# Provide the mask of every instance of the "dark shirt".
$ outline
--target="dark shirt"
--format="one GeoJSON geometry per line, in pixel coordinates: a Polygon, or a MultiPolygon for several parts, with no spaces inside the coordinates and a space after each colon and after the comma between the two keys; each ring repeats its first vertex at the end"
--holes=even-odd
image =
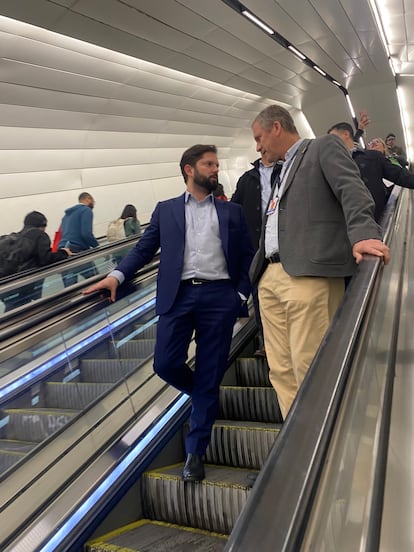
{"type": "MultiPolygon", "coordinates": [[[[252,243],[255,251],[258,249],[261,232],[262,218],[261,193],[261,186],[259,168],[260,159],[257,159],[253,164],[253,168],[243,174],[238,180],[235,191],[231,199],[231,201],[242,206],[248,227],[252,243]]],[[[273,170],[271,180],[272,185],[276,177],[280,172],[282,164],[276,163],[273,170]]]]}
{"type": "Polygon", "coordinates": [[[29,260],[26,264],[25,269],[45,266],[67,258],[68,254],[64,250],[60,249],[56,252],[52,252],[51,247],[51,242],[49,236],[42,229],[31,227],[24,227],[23,232],[24,236],[32,241],[33,245],[33,253],[29,260]]]}
{"type": "Polygon", "coordinates": [[[388,199],[388,192],[387,187],[383,184],[383,179],[389,180],[395,184],[404,187],[414,189],[414,174],[409,173],[405,168],[395,165],[380,152],[373,150],[356,149],[352,152],[352,156],[359,168],[362,179],[373,196],[375,203],[375,219],[378,221],[382,215],[388,199]]]}

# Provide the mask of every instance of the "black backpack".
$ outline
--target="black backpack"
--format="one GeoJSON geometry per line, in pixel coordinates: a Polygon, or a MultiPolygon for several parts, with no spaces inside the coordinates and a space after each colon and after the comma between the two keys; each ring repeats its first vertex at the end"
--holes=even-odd
{"type": "Polygon", "coordinates": [[[14,233],[0,236],[0,278],[8,276],[32,267],[32,259],[35,246],[34,242],[23,234],[22,232],[12,232],[14,233]]]}

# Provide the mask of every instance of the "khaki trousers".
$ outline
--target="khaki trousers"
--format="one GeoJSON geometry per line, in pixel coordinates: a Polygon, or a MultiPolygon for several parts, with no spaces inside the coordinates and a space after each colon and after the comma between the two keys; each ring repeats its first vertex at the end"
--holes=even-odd
{"type": "Polygon", "coordinates": [[[287,414],[334,314],[343,296],[344,290],[344,278],[304,277],[292,277],[285,272],[280,262],[268,265],[259,283],[259,303],[262,320],[266,354],[270,371],[270,380],[277,394],[282,415],[285,419],[287,414]]]}

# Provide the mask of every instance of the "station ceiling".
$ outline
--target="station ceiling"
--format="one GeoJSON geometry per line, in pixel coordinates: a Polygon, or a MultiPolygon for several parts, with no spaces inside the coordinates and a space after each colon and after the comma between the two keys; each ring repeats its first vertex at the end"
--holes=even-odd
{"type": "MultiPolygon", "coordinates": [[[[138,58],[193,75],[303,110],[316,135],[322,133],[337,120],[349,120],[349,113],[342,91],[327,80],[222,0],[1,0],[0,15],[16,19],[138,58]]],[[[303,53],[348,90],[356,112],[366,110],[371,118],[368,136],[384,136],[392,130],[403,144],[404,135],[397,98],[396,83],[368,0],[244,0],[242,4],[303,53]]],[[[414,39],[409,39],[414,22],[414,3],[407,0],[382,0],[382,16],[387,18],[387,38],[406,110],[407,135],[409,144],[414,143],[414,124],[412,115],[414,111],[414,39]]]]}

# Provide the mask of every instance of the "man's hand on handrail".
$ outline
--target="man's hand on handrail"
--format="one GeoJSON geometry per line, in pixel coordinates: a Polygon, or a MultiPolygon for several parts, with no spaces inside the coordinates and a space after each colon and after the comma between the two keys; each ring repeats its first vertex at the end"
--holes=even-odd
{"type": "Polygon", "coordinates": [[[364,254],[367,254],[379,257],[382,257],[384,264],[387,265],[390,260],[390,251],[388,247],[381,240],[375,239],[368,239],[354,243],[352,251],[354,256],[357,264],[361,262],[364,254]]]}
{"type": "Polygon", "coordinates": [[[118,281],[115,277],[111,276],[107,276],[107,277],[93,285],[88,288],[82,292],[85,295],[98,291],[105,290],[110,290],[110,302],[114,302],[116,298],[116,291],[119,285],[118,281]]]}

